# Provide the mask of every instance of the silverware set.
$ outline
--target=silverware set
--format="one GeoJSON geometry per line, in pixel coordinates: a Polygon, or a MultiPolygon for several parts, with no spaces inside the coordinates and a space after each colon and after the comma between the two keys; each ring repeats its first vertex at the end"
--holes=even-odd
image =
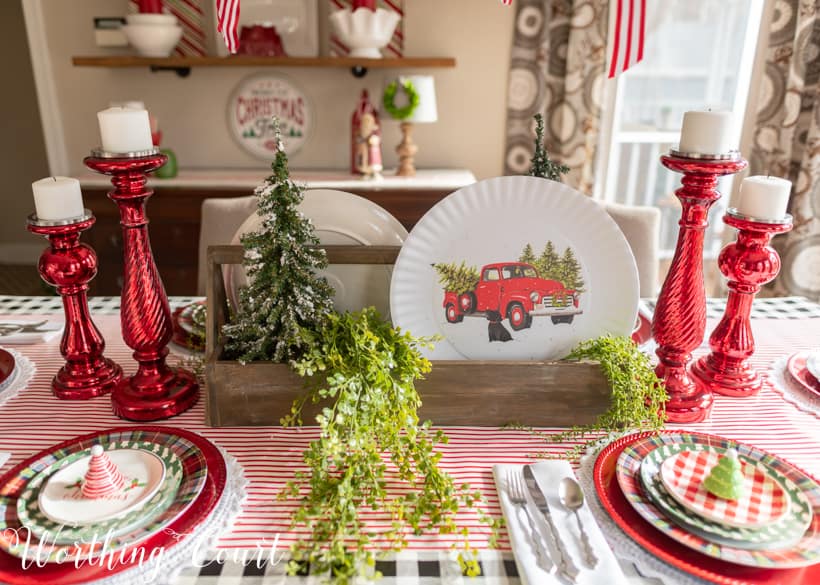
{"type": "MultiPolygon", "coordinates": [[[[531,542],[538,566],[551,574],[556,574],[569,583],[575,583],[580,571],[571,556],[554,522],[553,513],[547,500],[537,483],[530,466],[524,466],[523,473],[516,471],[508,471],[506,475],[506,490],[511,502],[517,507],[523,508],[527,519],[531,542]],[[549,528],[547,539],[543,539],[527,506],[527,492],[549,528]],[[550,554],[551,549],[555,554],[550,554]]],[[[583,506],[583,491],[573,478],[565,478],[560,485],[559,496],[562,506],[575,515],[580,531],[582,548],[584,555],[584,565],[594,569],[598,561],[577,511],[583,506]]]]}
{"type": "Polygon", "coordinates": [[[39,329],[47,324],[49,320],[44,320],[36,323],[0,323],[0,337],[23,333],[36,333],[43,332],[39,329]]]}

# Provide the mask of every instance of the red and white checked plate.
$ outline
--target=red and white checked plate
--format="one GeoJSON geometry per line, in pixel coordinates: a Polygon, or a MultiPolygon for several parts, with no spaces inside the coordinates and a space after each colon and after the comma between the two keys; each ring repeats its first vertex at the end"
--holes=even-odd
{"type": "Polygon", "coordinates": [[[738,501],[727,500],[709,493],[702,484],[721,456],[719,452],[708,450],[698,451],[683,451],[667,458],[662,464],[660,474],[662,482],[668,493],[687,509],[705,518],[725,525],[743,528],[757,528],[778,521],[788,512],[790,501],[788,495],[780,484],[766,472],[765,467],[752,465],[744,460],[740,461],[745,481],[743,495],[738,501]]]}

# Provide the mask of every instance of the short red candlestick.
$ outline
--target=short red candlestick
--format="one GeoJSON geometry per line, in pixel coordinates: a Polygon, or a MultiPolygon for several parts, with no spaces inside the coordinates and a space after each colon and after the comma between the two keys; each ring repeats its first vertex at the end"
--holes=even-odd
{"type": "Polygon", "coordinates": [[[123,154],[111,154],[97,150],[84,160],[85,165],[94,171],[111,176],[115,189],[107,194],[119,207],[123,233],[124,279],[121,301],[121,319],[123,339],[128,346],[134,350],[134,357],[138,364],[137,372],[114,388],[112,399],[115,415],[131,420],[147,421],[167,418],[181,413],[193,406],[199,398],[199,386],[194,375],[188,370],[171,368],[166,364],[167,346],[173,334],[170,306],[154,260],[149,239],[145,206],[146,201],[153,193],[146,185],[146,173],[156,170],[168,160],[155,148],[149,151],[123,154]]]}
{"type": "Polygon", "coordinates": [[[720,271],[727,277],[729,292],[725,311],[721,320],[710,336],[711,353],[697,361],[692,367],[692,374],[700,385],[717,394],[740,397],[756,394],[762,388],[762,379],[749,362],[755,348],[750,316],[753,299],[760,286],[773,280],[780,270],[780,259],[778,253],[768,244],[773,236],[791,230],[792,218],[788,215],[781,221],[758,220],[741,215],[735,209],[730,209],[723,219],[726,224],[739,230],[736,242],[729,244],[722,250],[718,260],[720,271]]]}
{"type": "Polygon", "coordinates": [[[683,173],[682,186],[675,193],[682,205],[679,235],[672,262],[658,298],[652,325],[653,336],[658,344],[657,354],[660,361],[655,372],[664,382],[669,399],[666,405],[666,417],[669,422],[684,423],[700,422],[708,419],[714,398],[708,388],[698,387],[687,371],[692,351],[700,345],[705,333],[706,314],[705,291],[703,275],[703,251],[704,233],[708,223],[708,210],[721,196],[716,189],[718,177],[741,171],[748,164],[739,154],[716,158],[703,158],[673,151],[660,159],[663,165],[674,171],[683,173]]]}
{"type": "Polygon", "coordinates": [[[62,299],[65,317],[65,326],[59,351],[67,361],[51,382],[53,393],[60,399],[88,399],[111,392],[114,386],[122,380],[122,371],[119,365],[103,356],[105,341],[90,317],[87,300],[88,284],[97,273],[97,256],[91,247],[79,241],[81,232],[90,228],[95,222],[95,218],[86,210],[86,216],[63,222],[41,220],[35,215],[28,217],[28,231],[47,237],[51,246],[41,254],[38,267],[42,280],[56,288],[62,299]]]}

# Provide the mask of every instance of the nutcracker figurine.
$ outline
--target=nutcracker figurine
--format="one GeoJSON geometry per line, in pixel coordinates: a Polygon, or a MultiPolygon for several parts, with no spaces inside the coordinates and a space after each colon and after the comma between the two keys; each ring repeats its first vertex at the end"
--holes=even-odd
{"type": "Polygon", "coordinates": [[[352,117],[351,156],[351,173],[362,175],[368,178],[376,178],[380,176],[383,169],[381,147],[381,130],[377,111],[369,99],[367,90],[363,90],[357,107],[352,117]]]}

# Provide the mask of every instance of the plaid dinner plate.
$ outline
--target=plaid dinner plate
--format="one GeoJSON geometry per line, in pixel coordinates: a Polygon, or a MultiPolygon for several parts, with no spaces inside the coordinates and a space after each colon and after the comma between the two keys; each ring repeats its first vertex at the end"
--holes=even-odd
{"type": "Polygon", "coordinates": [[[744,476],[743,496],[737,500],[728,500],[714,495],[706,490],[704,483],[710,472],[722,456],[717,450],[706,449],[702,450],[687,450],[671,455],[661,464],[660,477],[667,492],[683,506],[706,519],[729,526],[747,528],[759,528],[778,521],[789,511],[790,500],[784,489],[767,471],[765,467],[760,465],[752,465],[745,461],[740,461],[741,469],[744,476]]]}

